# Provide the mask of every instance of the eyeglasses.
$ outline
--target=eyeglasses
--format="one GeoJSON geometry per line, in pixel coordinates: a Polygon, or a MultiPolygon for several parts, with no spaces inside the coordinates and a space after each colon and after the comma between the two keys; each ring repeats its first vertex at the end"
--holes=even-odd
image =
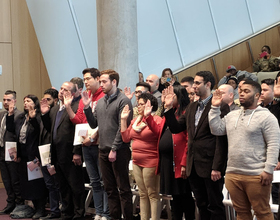
{"type": "Polygon", "coordinates": [[[139,95],[146,92],[139,90],[134,92],[136,93],[134,94],[139,94],[139,95]]]}
{"type": "Polygon", "coordinates": [[[199,81],[194,81],[195,86],[196,85],[201,85],[199,84],[204,83],[199,81]]]}
{"type": "Polygon", "coordinates": [[[88,78],[84,78],[84,82],[87,81],[88,81],[92,78],[94,77],[86,77],[88,78]]]}

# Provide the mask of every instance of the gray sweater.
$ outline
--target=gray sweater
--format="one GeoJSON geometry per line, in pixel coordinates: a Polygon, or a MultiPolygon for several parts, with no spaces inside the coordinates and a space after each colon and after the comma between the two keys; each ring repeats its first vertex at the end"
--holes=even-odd
{"type": "Polygon", "coordinates": [[[125,95],[117,90],[116,94],[114,94],[112,98],[108,99],[107,95],[99,100],[96,106],[95,112],[93,114],[91,107],[84,109],[85,114],[88,122],[91,127],[94,128],[98,126],[99,130],[99,149],[109,151],[113,148],[119,149],[126,147],[130,147],[130,143],[124,143],[121,136],[120,129],[121,118],[120,115],[125,105],[128,104],[131,111],[129,116],[127,120],[127,126],[129,126],[131,122],[133,114],[131,102],[125,95]]]}
{"type": "Polygon", "coordinates": [[[263,171],[272,174],[278,160],[280,134],[278,122],[274,115],[270,113],[268,109],[259,106],[254,110],[246,109],[245,111],[243,107],[239,110],[233,111],[227,114],[224,118],[220,119],[220,108],[212,106],[209,112],[209,121],[211,133],[215,135],[223,135],[227,134],[228,140],[228,154],[227,173],[234,173],[248,175],[260,175],[263,171]]]}

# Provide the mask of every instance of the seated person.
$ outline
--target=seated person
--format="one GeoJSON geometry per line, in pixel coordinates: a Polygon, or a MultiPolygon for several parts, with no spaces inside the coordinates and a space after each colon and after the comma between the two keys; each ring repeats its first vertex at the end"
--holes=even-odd
{"type": "Polygon", "coordinates": [[[262,47],[261,53],[260,53],[258,58],[253,64],[253,70],[256,72],[270,72],[277,71],[277,66],[278,60],[275,56],[271,55],[271,50],[269,46],[266,45],[262,47]]]}
{"type": "Polygon", "coordinates": [[[234,76],[237,78],[243,75],[244,75],[244,77],[248,78],[254,81],[258,81],[258,79],[256,75],[248,72],[247,71],[243,71],[239,70],[237,71],[236,67],[232,65],[230,65],[229,67],[228,65],[226,72],[228,73],[223,77],[221,78],[218,84],[218,86],[223,85],[221,84],[226,84],[229,78],[229,77],[234,76]]]}
{"type": "Polygon", "coordinates": [[[178,83],[175,76],[173,76],[173,73],[171,69],[169,68],[165,68],[162,72],[162,76],[161,76],[158,90],[161,92],[170,85],[180,85],[179,81],[178,83]]]}
{"type": "Polygon", "coordinates": [[[234,100],[238,99],[239,98],[238,89],[238,79],[234,76],[230,76],[232,77],[229,77],[226,83],[227,84],[231,85],[233,87],[234,91],[234,100]]]}

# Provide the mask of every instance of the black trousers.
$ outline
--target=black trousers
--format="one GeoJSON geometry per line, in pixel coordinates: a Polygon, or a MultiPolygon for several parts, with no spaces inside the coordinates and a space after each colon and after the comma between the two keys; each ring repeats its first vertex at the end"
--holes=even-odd
{"type": "Polygon", "coordinates": [[[198,176],[193,165],[192,171],[190,177],[189,175],[189,180],[191,188],[194,194],[196,200],[197,206],[199,209],[200,219],[203,220],[226,220],[225,209],[225,208],[222,201],[223,201],[223,196],[222,191],[224,182],[224,178],[223,177],[219,180],[215,182],[210,179],[212,178],[203,178],[198,176]]]}
{"type": "Polygon", "coordinates": [[[121,214],[123,214],[123,218],[127,220],[131,220],[133,217],[132,194],[130,185],[129,180],[129,170],[128,166],[131,158],[131,152],[129,148],[125,148],[117,150],[117,158],[115,162],[110,162],[108,158],[109,151],[105,151],[99,150],[100,165],[101,171],[104,184],[104,188],[107,193],[108,197],[108,202],[110,214],[111,219],[121,219],[121,214]]]}
{"type": "Polygon", "coordinates": [[[71,162],[67,163],[58,163],[55,165],[56,171],[56,179],[58,180],[62,201],[62,209],[61,211],[63,215],[63,219],[84,219],[85,207],[85,190],[83,178],[83,173],[82,166],[76,166],[71,162]]]}
{"type": "Polygon", "coordinates": [[[13,162],[6,162],[5,159],[4,154],[5,150],[2,146],[0,149],[0,167],[2,179],[5,187],[6,192],[8,197],[6,201],[7,201],[7,206],[13,206],[17,204],[22,204],[23,200],[21,198],[20,188],[19,173],[19,163],[13,162]]]}

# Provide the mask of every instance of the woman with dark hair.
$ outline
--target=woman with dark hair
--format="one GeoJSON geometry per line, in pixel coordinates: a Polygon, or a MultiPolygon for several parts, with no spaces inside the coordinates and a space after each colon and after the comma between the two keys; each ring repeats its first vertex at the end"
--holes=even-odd
{"type": "Polygon", "coordinates": [[[125,106],[121,114],[121,131],[123,142],[129,142],[133,139],[132,148],[133,168],[133,172],[136,183],[138,185],[140,198],[140,214],[142,220],[146,220],[150,219],[150,212],[152,220],[159,220],[160,218],[159,182],[159,176],[155,173],[158,160],[158,154],[157,145],[160,129],[155,129],[151,130],[147,124],[146,120],[152,120],[155,124],[159,125],[162,120],[159,116],[155,115],[152,116],[151,113],[156,111],[158,107],[157,100],[154,96],[148,93],[142,93],[138,98],[138,110],[139,116],[133,119],[129,127],[127,129],[127,120],[130,111],[128,105],[125,106]],[[147,105],[149,109],[149,117],[147,118],[145,114],[146,108],[147,105]]]}
{"type": "MultiPolygon", "coordinates": [[[[186,131],[176,134],[171,133],[164,117],[160,125],[160,140],[158,141],[159,159],[157,173],[160,173],[160,193],[166,195],[172,195],[173,199],[171,202],[173,219],[177,220],[181,220],[184,212],[185,219],[189,220],[193,220],[195,216],[194,217],[195,206],[190,187],[186,174],[187,143],[187,135],[186,131]]],[[[175,114],[177,119],[184,114],[189,103],[188,93],[184,87],[179,85],[180,86],[169,86],[162,94],[162,101],[164,102],[166,94],[172,94],[174,99],[173,106],[175,114]]],[[[147,120],[149,126],[152,130],[158,127],[153,121],[147,120]]],[[[148,115],[147,110],[144,114],[148,115]]]]}
{"type": "Polygon", "coordinates": [[[24,97],[24,112],[18,116],[17,120],[14,120],[14,103],[9,106],[9,114],[7,117],[7,130],[15,133],[17,138],[17,155],[13,160],[20,163],[20,181],[21,195],[23,199],[28,200],[32,200],[35,209],[35,213],[32,218],[37,219],[45,215],[46,192],[47,192],[45,185],[44,179],[42,178],[31,180],[28,179],[28,168],[31,172],[31,166],[27,166],[28,161],[33,165],[39,165],[39,149],[38,151],[40,128],[40,123],[41,119],[40,115],[40,106],[39,101],[37,97],[33,95],[28,95],[24,97]]]}
{"type": "Polygon", "coordinates": [[[178,83],[175,76],[173,76],[173,73],[171,69],[169,68],[165,68],[162,72],[162,74],[160,80],[158,91],[162,92],[164,89],[171,85],[180,85],[179,81],[178,83]]]}
{"type": "Polygon", "coordinates": [[[261,50],[261,53],[260,53],[258,58],[257,59],[253,64],[253,68],[254,72],[270,72],[277,71],[278,66],[277,68],[278,60],[276,56],[271,55],[271,50],[269,46],[265,45],[264,45],[261,50]]]}

